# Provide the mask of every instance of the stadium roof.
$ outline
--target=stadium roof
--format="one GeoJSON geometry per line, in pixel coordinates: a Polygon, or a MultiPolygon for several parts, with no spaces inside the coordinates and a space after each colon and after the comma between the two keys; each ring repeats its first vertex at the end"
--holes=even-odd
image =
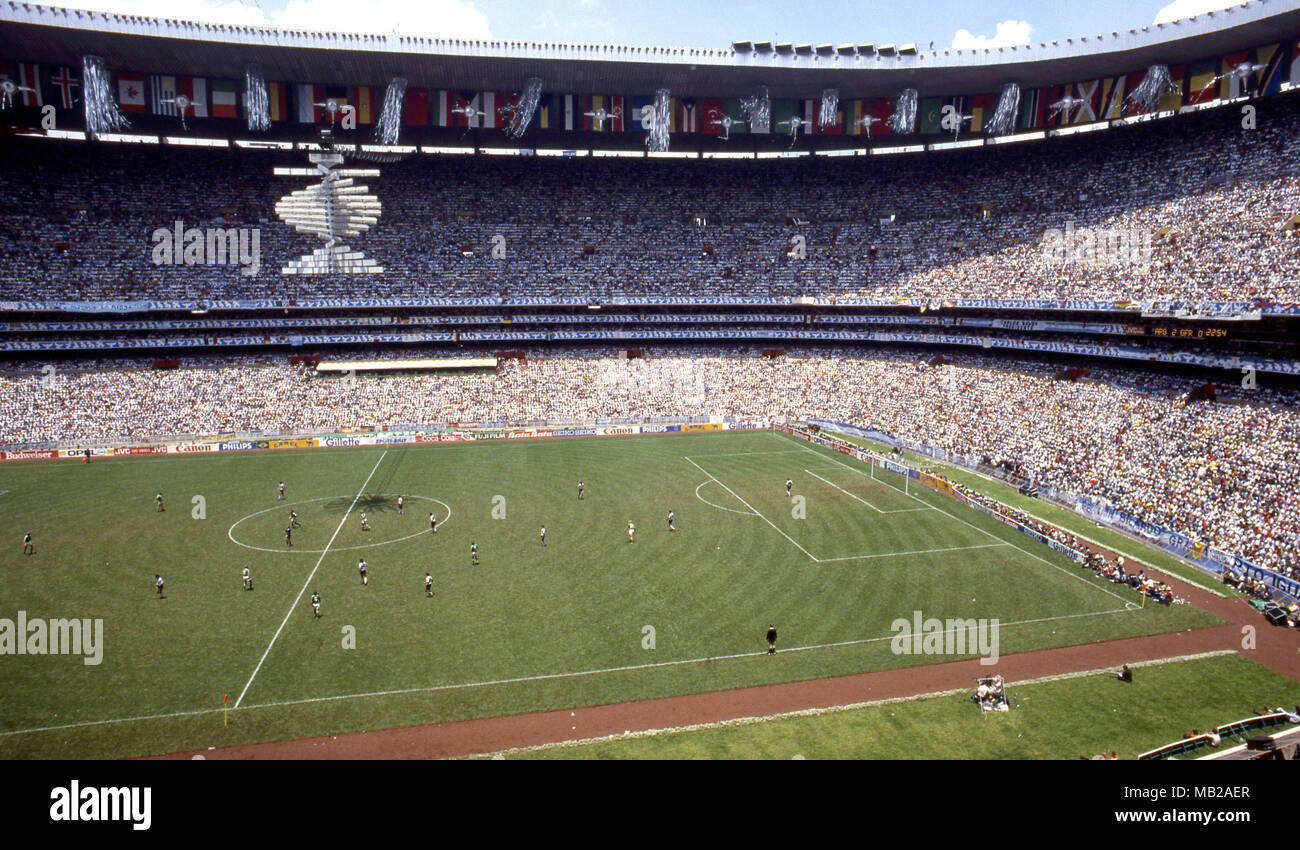
{"type": "Polygon", "coordinates": [[[891,97],[903,86],[917,87],[925,96],[994,91],[1008,81],[1037,86],[1103,77],[1143,69],[1154,63],[1179,64],[1300,34],[1300,7],[1280,0],[1254,0],[1183,20],[1120,32],[1108,31],[1048,43],[970,50],[920,49],[912,45],[876,45],[863,42],[813,45],[737,42],[726,48],[670,48],[424,38],[412,36],[316,32],[222,25],[75,10],[9,0],[0,0],[0,55],[31,62],[77,66],[85,53],[102,56],[110,68],[240,79],[247,63],[260,63],[265,79],[336,85],[378,84],[402,75],[414,86],[460,90],[519,91],[529,76],[542,77],[546,90],[571,93],[650,92],[666,86],[676,96],[740,97],[765,84],[773,97],[811,97],[823,87],[837,87],[842,97],[891,97]]]}

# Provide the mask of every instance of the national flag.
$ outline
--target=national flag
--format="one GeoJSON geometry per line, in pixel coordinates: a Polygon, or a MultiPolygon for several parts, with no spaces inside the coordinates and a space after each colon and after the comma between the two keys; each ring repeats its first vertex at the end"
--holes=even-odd
{"type": "MultiPolygon", "coordinates": [[[[31,106],[36,107],[43,106],[45,101],[40,81],[39,65],[34,64],[0,62],[0,79],[8,79],[21,88],[29,88],[35,91],[21,91],[14,93],[13,106],[31,106]]],[[[60,99],[52,93],[51,101],[56,102],[60,99]]],[[[63,108],[72,108],[70,104],[63,108]]]]}
{"type": "Polygon", "coordinates": [[[1222,57],[1219,73],[1224,76],[1219,82],[1219,99],[1227,99],[1243,96],[1253,81],[1253,73],[1249,79],[1243,80],[1230,72],[1242,63],[1249,61],[1250,50],[1226,54],[1222,57]]]}
{"type": "Polygon", "coordinates": [[[694,98],[675,99],[676,105],[674,112],[677,119],[675,131],[683,133],[699,133],[699,108],[698,101],[694,98]]]}
{"type": "Polygon", "coordinates": [[[268,82],[266,85],[268,100],[269,119],[274,122],[287,121],[290,116],[288,104],[288,89],[287,84],[280,82],[268,82]]]}
{"type": "Polygon", "coordinates": [[[854,135],[865,134],[865,128],[859,122],[867,113],[869,102],[860,99],[840,100],[840,113],[842,117],[843,132],[848,135],[854,135]]]}
{"type": "Polygon", "coordinates": [[[208,82],[206,78],[192,77],[181,77],[180,82],[180,91],[190,99],[194,117],[205,118],[209,117],[208,82]]]}
{"type": "MultiPolygon", "coordinates": [[[[1126,92],[1130,95],[1140,86],[1146,75],[1146,71],[1139,71],[1128,74],[1126,80],[1126,92]]],[[[1126,96],[1124,106],[1123,115],[1137,115],[1144,114],[1145,110],[1138,104],[1126,96]]]]}
{"type": "Polygon", "coordinates": [[[1030,130],[1042,127],[1045,109],[1041,89],[1027,89],[1022,92],[1018,125],[1020,130],[1030,130]]]}
{"type": "MultiPolygon", "coordinates": [[[[878,120],[872,123],[870,129],[870,135],[890,135],[893,131],[889,122],[893,115],[894,109],[894,102],[889,99],[871,99],[865,103],[870,115],[878,120]]],[[[859,127],[858,132],[866,132],[865,128],[859,127]]]]}
{"type": "Polygon", "coordinates": [[[620,95],[615,95],[608,98],[609,104],[606,108],[610,111],[612,116],[609,121],[609,127],[611,132],[623,132],[626,126],[625,121],[626,117],[624,97],[620,95]]]}
{"type": "Polygon", "coordinates": [[[501,123],[499,108],[504,101],[505,96],[494,92],[489,91],[478,93],[475,99],[476,108],[484,114],[475,116],[471,121],[471,126],[479,128],[497,128],[501,123]]]}
{"type": "Polygon", "coordinates": [[[183,117],[208,117],[207,88],[207,80],[203,78],[150,75],[148,79],[150,113],[156,115],[179,116],[180,112],[174,102],[179,95],[184,95],[190,102],[183,117]]]}
{"type": "MultiPolygon", "coordinates": [[[[971,105],[973,98],[966,96],[952,96],[944,99],[944,107],[951,107],[950,113],[953,121],[960,121],[960,135],[971,131],[974,114],[971,105]],[[971,116],[971,120],[963,120],[963,116],[971,116]]],[[[954,127],[942,128],[943,121],[941,113],[940,124],[944,133],[954,133],[954,127]]]]}
{"type": "Polygon", "coordinates": [[[918,129],[921,134],[937,134],[943,132],[942,123],[943,102],[941,98],[923,98],[919,104],[917,117],[918,129]]]}
{"type": "Polygon", "coordinates": [[[296,114],[296,120],[300,123],[318,123],[321,118],[322,109],[314,104],[324,102],[324,86],[308,84],[298,84],[294,86],[296,114]]]}
{"type": "MultiPolygon", "coordinates": [[[[459,106],[479,112],[485,112],[483,93],[475,91],[461,91],[457,93],[461,102],[459,106]]],[[[458,126],[469,128],[479,128],[484,116],[461,114],[456,116],[459,120],[458,126]]]]}
{"type": "Polygon", "coordinates": [[[654,127],[654,98],[650,96],[633,96],[628,99],[630,105],[629,118],[623,122],[626,130],[636,132],[648,132],[654,127]]]}
{"type": "Polygon", "coordinates": [[[1043,127],[1048,128],[1064,126],[1068,120],[1068,116],[1073,115],[1073,109],[1068,110],[1063,107],[1058,108],[1054,107],[1069,94],[1072,87],[1068,85],[1063,86],[1051,86],[1040,89],[1044,110],[1043,127]]]}
{"type": "Polygon", "coordinates": [[[439,92],[439,119],[446,122],[440,125],[467,129],[494,126],[495,116],[495,94],[490,92],[460,91],[443,90],[439,92]],[[486,114],[469,116],[465,110],[471,109],[486,114]]]}
{"type": "Polygon", "coordinates": [[[806,134],[816,132],[816,123],[818,115],[818,109],[819,101],[812,99],[800,99],[797,103],[795,113],[801,122],[801,132],[806,134]]]}
{"type": "Polygon", "coordinates": [[[1187,65],[1174,65],[1169,67],[1170,80],[1172,84],[1172,89],[1162,92],[1156,109],[1161,112],[1176,111],[1182,108],[1184,102],[1183,98],[1184,82],[1187,69],[1187,65]]]}
{"type": "Polygon", "coordinates": [[[1186,104],[1191,105],[1207,103],[1215,99],[1216,95],[1215,88],[1213,84],[1216,74],[1216,63],[1212,58],[1189,64],[1187,76],[1187,91],[1186,104]]]}
{"type": "Polygon", "coordinates": [[[1103,120],[1114,120],[1124,117],[1125,97],[1127,93],[1127,78],[1122,75],[1106,78],[1102,80],[1100,101],[1102,105],[1102,111],[1098,117],[1103,120]]]}
{"type": "Polygon", "coordinates": [[[715,122],[720,122],[726,113],[726,105],[724,100],[717,98],[710,99],[702,98],[697,100],[697,119],[700,133],[711,135],[720,135],[724,132],[721,124],[715,122]]]}
{"type": "Polygon", "coordinates": [[[358,124],[373,124],[375,119],[374,91],[372,87],[362,86],[347,88],[347,102],[356,108],[356,120],[358,124]]]}
{"type": "Polygon", "coordinates": [[[1280,43],[1260,47],[1256,49],[1256,63],[1264,65],[1264,69],[1258,74],[1258,94],[1263,95],[1272,95],[1280,92],[1282,81],[1282,67],[1286,52],[1280,43]]]}
{"type": "Polygon", "coordinates": [[[583,117],[577,114],[577,98],[573,95],[559,95],[558,99],[560,106],[562,124],[557,128],[569,131],[577,129],[579,125],[578,119],[583,117]]]}
{"type": "Polygon", "coordinates": [[[144,76],[140,74],[122,72],[117,74],[118,94],[118,103],[122,112],[131,113],[146,113],[145,86],[144,76]]]}
{"type": "Polygon", "coordinates": [[[239,114],[238,107],[238,85],[236,81],[230,80],[215,80],[212,84],[212,116],[216,118],[238,118],[239,114]]]}
{"type": "Polygon", "coordinates": [[[471,92],[467,98],[458,92],[449,90],[437,90],[436,95],[436,107],[433,111],[436,117],[436,126],[469,128],[464,114],[455,110],[464,110],[474,96],[471,92]]]}
{"type": "Polygon", "coordinates": [[[998,94],[980,94],[971,97],[971,104],[969,128],[970,132],[983,132],[988,121],[992,118],[998,99],[998,94]]]}
{"type": "Polygon", "coordinates": [[[577,107],[578,112],[576,124],[578,129],[597,132],[607,131],[608,121],[598,124],[594,113],[601,108],[608,112],[605,104],[606,98],[601,95],[585,95],[578,98],[577,107]]]}
{"type": "Polygon", "coordinates": [[[1101,88],[1099,79],[1074,84],[1074,97],[1082,102],[1075,109],[1071,123],[1076,124],[1093,123],[1097,121],[1097,113],[1100,106],[1100,92],[1101,88]]]}
{"type": "Polygon", "coordinates": [[[553,94],[543,94],[539,99],[537,109],[534,114],[531,125],[532,128],[545,130],[554,129],[554,123],[558,118],[557,96],[553,94]]]}
{"type": "Polygon", "coordinates": [[[770,131],[775,134],[788,134],[791,129],[790,120],[796,113],[798,102],[794,99],[771,99],[771,124],[770,131]]]}
{"type": "Polygon", "coordinates": [[[579,115],[575,116],[578,104],[573,95],[552,94],[544,97],[539,101],[538,113],[535,119],[537,125],[540,129],[553,130],[572,130],[581,125],[577,120],[584,116],[579,115]]]}
{"type": "Polygon", "coordinates": [[[407,88],[405,98],[405,123],[409,126],[429,126],[429,90],[423,89],[407,88]]]}
{"type": "MultiPolygon", "coordinates": [[[[344,86],[324,86],[323,97],[318,101],[326,104],[330,100],[334,100],[339,108],[334,117],[336,123],[344,118],[343,106],[354,105],[349,98],[349,89],[344,86]]],[[[328,107],[319,107],[318,110],[321,121],[328,122],[330,118],[328,107]]]]}
{"type": "MultiPolygon", "coordinates": [[[[733,98],[725,100],[721,111],[722,115],[715,119],[709,119],[710,121],[719,120],[724,116],[729,117],[734,121],[744,123],[734,123],[729,132],[733,134],[740,133],[749,133],[750,129],[748,121],[748,114],[740,99],[733,98]]],[[[710,124],[718,133],[722,133],[724,129],[719,125],[710,124]]]]}
{"type": "Polygon", "coordinates": [[[172,76],[151,75],[148,79],[150,95],[150,110],[152,114],[159,115],[176,116],[178,113],[173,102],[177,94],[176,78],[172,76]]]}

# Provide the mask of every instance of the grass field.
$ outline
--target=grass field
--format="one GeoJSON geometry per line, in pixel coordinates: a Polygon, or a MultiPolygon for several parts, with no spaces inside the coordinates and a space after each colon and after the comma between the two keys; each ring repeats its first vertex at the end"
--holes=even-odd
{"type": "MultiPolygon", "coordinates": [[[[1139,668],[1131,685],[1105,674],[1008,688],[1017,705],[1006,713],[983,713],[971,702],[969,693],[749,724],[670,733],[580,746],[552,747],[507,756],[537,759],[759,759],[1043,759],[1080,758],[1114,751],[1124,760],[1175,741],[1194,728],[1202,732],[1280,706],[1289,707],[1300,702],[1300,684],[1238,655],[1139,668]]],[[[1225,739],[1223,749],[1242,742],[1225,739]]]]}
{"type": "Polygon", "coordinates": [[[1190,606],[1136,608],[1137,594],[1096,579],[1044,546],[937,493],[900,491],[902,479],[770,432],[337,449],[0,466],[1,618],[103,618],[103,663],[90,667],[74,656],[0,655],[0,757],[109,757],[631,700],[954,660],[892,654],[890,624],[919,610],[928,618],[999,618],[1002,653],[1213,625],[1222,621],[1190,606]],[[767,623],[780,628],[782,654],[764,655],[767,623]],[[292,507],[303,523],[288,549],[282,533],[292,507]],[[358,580],[357,558],[369,562],[369,586],[358,580]],[[255,591],[242,590],[243,565],[252,568],[255,591]],[[314,618],[307,600],[320,592],[323,617],[314,618]],[[37,553],[23,556],[20,541],[29,530],[37,553]],[[167,580],[164,600],[154,595],[154,573],[167,580]],[[436,596],[425,596],[424,573],[434,575],[436,596]],[[168,510],[156,513],[152,496],[161,490],[168,510]],[[478,542],[480,565],[470,564],[469,542],[478,542]],[[440,518],[438,535],[429,534],[429,511],[440,518]],[[784,492],[790,477],[803,510],[784,492]],[[676,511],[676,532],[667,531],[667,511],[676,511]],[[395,513],[399,493],[408,500],[405,515],[395,513]],[[222,699],[234,708],[223,726],[222,699]],[[359,527],[363,509],[373,531],[359,527]]]}
{"type": "MultiPolygon", "coordinates": [[[[1114,529],[1102,526],[1078,514],[1037,498],[1021,494],[1017,487],[979,474],[961,467],[904,450],[903,459],[917,468],[935,470],[949,479],[984,493],[1005,504],[1100,544],[1132,560],[1137,559],[1222,597],[1243,596],[1239,592],[1214,580],[1211,576],[1170,553],[1155,547],[1142,544],[1114,529]]],[[[849,434],[834,434],[838,438],[883,454],[891,451],[889,446],[849,434]]]]}

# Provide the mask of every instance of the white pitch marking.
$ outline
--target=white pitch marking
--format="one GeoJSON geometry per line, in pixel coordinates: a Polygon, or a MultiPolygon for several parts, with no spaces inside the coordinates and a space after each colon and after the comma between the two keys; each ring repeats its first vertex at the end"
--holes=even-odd
{"type": "Polygon", "coordinates": [[[912,512],[921,512],[934,510],[931,506],[927,505],[922,508],[908,509],[898,509],[884,510],[865,500],[855,494],[824,478],[808,469],[804,469],[804,472],[815,477],[855,499],[872,508],[882,514],[892,514],[912,512]]]}
{"type": "MultiPolygon", "coordinates": [[[[464,682],[454,685],[433,685],[428,688],[404,688],[396,690],[376,690],[358,694],[338,694],[333,697],[312,697],[275,702],[252,703],[237,710],[250,712],[256,708],[283,708],[305,704],[377,697],[399,697],[404,694],[423,694],[446,690],[463,690],[469,688],[486,688],[491,685],[514,685],[531,682],[601,675],[605,673],[621,673],[666,667],[767,656],[767,649],[750,652],[736,652],[730,655],[711,655],[706,658],[691,658],[651,664],[631,664],[626,667],[607,667],[569,673],[544,673],[538,676],[524,676],[477,682],[464,682]]],[[[201,708],[197,711],[175,711],[164,714],[117,717],[107,720],[91,720],[48,727],[37,727],[29,729],[15,729],[0,733],[0,738],[25,734],[91,727],[148,720],[164,720],[170,717],[190,717],[216,714],[225,708],[201,708]]],[[[1090,617],[1130,612],[1133,608],[1112,608],[1112,610],[1072,613],[1000,624],[1000,628],[1090,617]]],[[[780,651],[784,653],[832,649],[893,640],[897,634],[809,646],[796,646],[780,651]]],[[[1223,655],[1235,650],[1223,650],[1223,655]]]]}
{"type": "MultiPolygon", "coordinates": [[[[473,688],[582,677],[610,673],[628,672],[709,662],[766,656],[766,648],[749,652],[564,673],[546,674],[485,681],[308,698],[255,704],[235,708],[246,711],[345,700],[458,690],[473,688]]],[[[81,722],[0,732],[1,737],[122,723],[214,714],[225,710],[221,708],[205,709],[81,722]]],[[[1102,611],[1060,615],[999,624],[1001,628],[1128,612],[1134,609],[1122,608],[1102,611]]],[[[898,635],[892,635],[783,649],[782,654],[852,646],[894,640],[898,635]]]]}
{"type": "MultiPolygon", "coordinates": [[[[1098,590],[1122,601],[1127,605],[1137,609],[1137,604],[1108,589],[1094,584],[1084,577],[1059,566],[1023,548],[1001,538],[936,506],[930,505],[912,494],[907,494],[910,498],[963,524],[995,540],[1000,541],[1025,554],[1061,572],[1067,576],[1082,582],[1093,589],[1098,590]]],[[[839,465],[865,476],[863,472],[832,458],[822,456],[828,461],[839,465]]]]}
{"type": "Polygon", "coordinates": [[[879,558],[967,550],[1007,547],[1016,548],[1004,541],[999,543],[973,545],[887,553],[874,554],[818,559],[821,563],[840,561],[879,558]]]}
{"type": "MultiPolygon", "coordinates": [[[[278,554],[315,554],[325,551],[323,550],[273,548],[254,546],[233,538],[233,529],[247,520],[265,513],[300,504],[306,504],[338,498],[347,498],[343,497],[322,497],[283,504],[247,515],[236,521],[228,530],[228,538],[237,545],[253,550],[278,554]]],[[[377,547],[407,540],[429,533],[423,530],[403,537],[377,542],[337,548],[336,552],[349,551],[377,547]]],[[[408,498],[430,501],[443,506],[447,511],[447,516],[438,521],[440,526],[446,525],[452,514],[450,506],[440,500],[411,493],[408,498]]]]}
{"type": "Polygon", "coordinates": [[[860,497],[807,469],[803,471],[842,492],[879,513],[885,513],[881,509],[868,501],[860,497]]]}
{"type": "MultiPolygon", "coordinates": [[[[1071,531],[1074,536],[1099,546],[1102,546],[1133,561],[1150,566],[1156,570],[1170,575],[1183,582],[1222,598],[1229,598],[1229,595],[1213,587],[1206,586],[1196,581],[1157,564],[1146,557],[1118,549],[1112,544],[1105,543],[1076,531],[1071,531]]],[[[1049,524],[1054,524],[1053,521],[1045,519],[1029,511],[1021,509],[1023,513],[1036,520],[1049,524]]],[[[803,444],[803,441],[798,441],[793,437],[782,432],[774,432],[780,439],[803,444]]],[[[934,461],[938,464],[964,472],[969,471],[944,461],[934,461]]],[[[829,458],[806,445],[804,450],[824,459],[829,458]]],[[[862,450],[871,451],[866,447],[861,445],[862,450]]],[[[860,474],[867,475],[859,470],[853,470],[860,474]]],[[[940,509],[931,507],[935,510],[940,509]]]]}
{"type": "Polygon", "coordinates": [[[249,688],[285,626],[296,609],[305,591],[310,584],[334,541],[375,472],[387,453],[385,449],[364,482],[359,489],[350,506],[343,516],[313,569],[290,608],[245,686],[237,699],[234,708],[239,708],[243,698],[249,688]]]}
{"type": "Polygon", "coordinates": [[[727,491],[752,511],[757,516],[762,519],[814,562],[820,562],[818,558],[810,553],[795,540],[759,512],[745,500],[710,473],[694,461],[688,456],[683,456],[686,460],[727,491]]]}
{"type": "Polygon", "coordinates": [[[738,514],[745,516],[756,516],[756,514],[719,505],[703,498],[700,494],[700,490],[705,484],[712,483],[707,480],[700,483],[695,490],[695,495],[700,501],[717,509],[738,514]]]}
{"type": "Polygon", "coordinates": [[[717,457],[744,456],[795,453],[807,451],[807,449],[789,449],[785,450],[778,450],[756,451],[728,453],[716,453],[698,454],[693,457],[706,457],[704,458],[717,457]]]}

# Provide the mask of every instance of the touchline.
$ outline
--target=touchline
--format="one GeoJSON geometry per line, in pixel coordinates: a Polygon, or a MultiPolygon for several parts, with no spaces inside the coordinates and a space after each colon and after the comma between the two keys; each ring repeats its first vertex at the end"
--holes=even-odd
{"type": "Polygon", "coordinates": [[[77,780],[72,780],[67,787],[59,786],[51,790],[50,818],[54,821],[130,821],[134,830],[140,831],[149,829],[151,825],[151,787],[82,787],[77,780]]]}
{"type": "Polygon", "coordinates": [[[28,618],[27,612],[19,610],[16,619],[0,618],[0,655],[83,655],[83,663],[88,666],[97,666],[103,661],[103,619],[56,618],[48,620],[41,618],[28,618]]]}

